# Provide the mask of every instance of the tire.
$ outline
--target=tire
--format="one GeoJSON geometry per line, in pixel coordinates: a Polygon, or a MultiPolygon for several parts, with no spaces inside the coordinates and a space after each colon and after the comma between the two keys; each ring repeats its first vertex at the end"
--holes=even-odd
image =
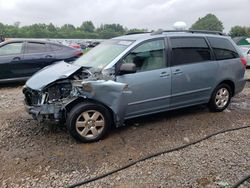
{"type": "Polygon", "coordinates": [[[230,86],[226,84],[223,83],[223,84],[218,85],[213,92],[210,100],[208,106],[210,110],[210,111],[215,112],[221,112],[227,108],[231,100],[232,96],[232,90],[230,86]]]}
{"type": "Polygon", "coordinates": [[[101,105],[93,103],[80,103],[73,108],[68,115],[66,123],[68,130],[72,137],[79,141],[86,143],[90,142],[94,142],[99,140],[103,138],[108,132],[111,126],[112,122],[111,114],[106,108],[101,105]]]}

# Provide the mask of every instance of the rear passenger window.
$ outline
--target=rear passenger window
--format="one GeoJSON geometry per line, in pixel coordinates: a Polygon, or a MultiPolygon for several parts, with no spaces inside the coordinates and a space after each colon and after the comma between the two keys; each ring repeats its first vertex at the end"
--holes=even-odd
{"type": "Polygon", "coordinates": [[[46,47],[45,43],[38,43],[28,42],[27,47],[27,53],[39,53],[46,52],[46,47]]]}
{"type": "Polygon", "coordinates": [[[229,40],[221,38],[209,37],[208,38],[208,39],[215,54],[215,56],[216,60],[220,60],[229,59],[238,58],[239,56],[237,52],[229,40]]]}
{"type": "Polygon", "coordinates": [[[205,61],[210,61],[211,59],[211,52],[209,47],[204,38],[185,37],[181,37],[179,38],[170,38],[170,40],[172,47],[173,66],[187,64],[205,61]]]}

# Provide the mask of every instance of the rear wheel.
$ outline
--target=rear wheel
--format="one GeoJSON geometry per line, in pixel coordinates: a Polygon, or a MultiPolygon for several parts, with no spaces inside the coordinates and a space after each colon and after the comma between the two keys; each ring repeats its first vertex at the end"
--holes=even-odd
{"type": "Polygon", "coordinates": [[[100,105],[92,103],[80,103],[73,108],[69,114],[67,120],[67,127],[71,135],[76,139],[83,142],[92,142],[97,141],[104,137],[107,133],[109,129],[112,122],[111,121],[111,115],[109,111],[104,107],[100,105]]]}
{"type": "Polygon", "coordinates": [[[217,86],[213,92],[209,103],[209,107],[210,111],[216,112],[220,112],[226,109],[228,106],[230,102],[232,96],[232,92],[231,87],[226,84],[221,84],[217,86]]]}

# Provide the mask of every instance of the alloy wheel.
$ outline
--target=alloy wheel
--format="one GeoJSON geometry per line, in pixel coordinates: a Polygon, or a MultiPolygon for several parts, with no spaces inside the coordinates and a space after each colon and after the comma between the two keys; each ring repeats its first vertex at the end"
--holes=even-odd
{"type": "Polygon", "coordinates": [[[105,126],[105,120],[102,114],[99,112],[95,110],[88,110],[90,111],[85,111],[79,115],[76,121],[76,129],[79,134],[83,137],[90,138],[88,139],[93,139],[99,136],[102,132],[105,126]]]}

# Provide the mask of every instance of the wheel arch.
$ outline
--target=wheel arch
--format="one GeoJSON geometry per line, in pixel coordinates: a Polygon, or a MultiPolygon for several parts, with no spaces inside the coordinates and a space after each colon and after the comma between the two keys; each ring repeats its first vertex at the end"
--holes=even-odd
{"type": "Polygon", "coordinates": [[[77,98],[66,105],[65,104],[64,109],[65,119],[67,119],[67,116],[68,114],[77,104],[87,102],[100,105],[107,109],[111,114],[113,124],[112,125],[112,126],[116,124],[115,119],[116,121],[116,115],[112,109],[110,107],[99,101],[97,101],[93,99],[86,98],[80,97],[77,98]]]}
{"type": "Polygon", "coordinates": [[[231,88],[232,96],[236,95],[235,94],[235,83],[231,80],[228,79],[226,80],[221,81],[219,84],[217,84],[216,88],[218,85],[225,84],[226,84],[231,88]]]}

